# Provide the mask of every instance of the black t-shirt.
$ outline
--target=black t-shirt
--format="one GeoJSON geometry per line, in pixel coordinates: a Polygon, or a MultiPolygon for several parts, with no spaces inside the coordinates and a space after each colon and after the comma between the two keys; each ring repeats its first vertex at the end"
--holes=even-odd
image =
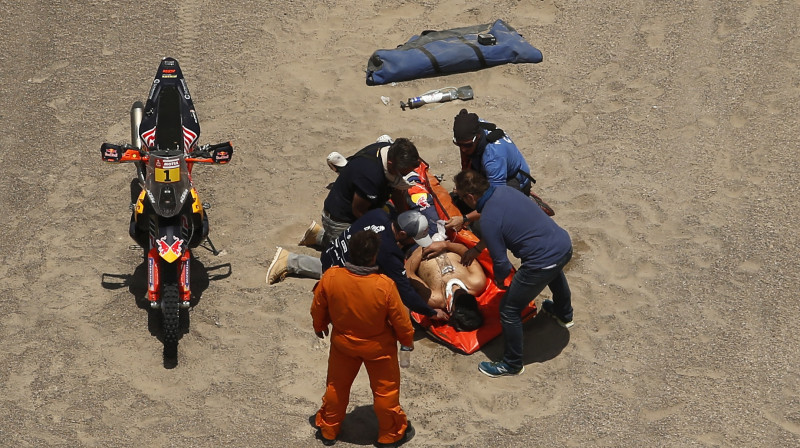
{"type": "Polygon", "coordinates": [[[366,147],[348,160],[348,164],[341,170],[324,203],[324,210],[328,212],[335,221],[351,223],[356,219],[352,211],[353,198],[356,193],[364,199],[370,202],[370,208],[378,208],[383,206],[390,196],[390,188],[386,179],[380,154],[380,149],[389,144],[380,142],[366,147]]]}

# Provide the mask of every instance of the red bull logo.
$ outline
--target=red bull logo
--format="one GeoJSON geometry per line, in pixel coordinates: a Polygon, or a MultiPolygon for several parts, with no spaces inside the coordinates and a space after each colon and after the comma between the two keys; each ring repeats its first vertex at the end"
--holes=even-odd
{"type": "Polygon", "coordinates": [[[213,157],[215,162],[223,164],[229,162],[231,157],[229,152],[227,151],[218,151],[214,153],[213,157]]]}
{"type": "Polygon", "coordinates": [[[173,243],[171,244],[166,243],[166,236],[156,240],[157,248],[159,255],[166,261],[171,263],[180,257],[183,251],[182,246],[185,240],[173,237],[173,243]]]}
{"type": "Polygon", "coordinates": [[[419,193],[415,194],[412,194],[411,197],[412,202],[420,209],[418,210],[424,210],[430,207],[429,195],[426,193],[419,193]]]}

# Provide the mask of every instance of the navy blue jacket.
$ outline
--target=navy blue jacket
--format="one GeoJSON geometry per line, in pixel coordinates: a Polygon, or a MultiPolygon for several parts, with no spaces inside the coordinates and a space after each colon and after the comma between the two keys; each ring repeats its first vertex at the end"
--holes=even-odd
{"type": "Polygon", "coordinates": [[[412,286],[406,274],[403,251],[398,246],[392,227],[392,221],[387,213],[382,209],[372,209],[359,218],[337,238],[333,241],[330,247],[322,253],[321,258],[323,272],[332,266],[344,267],[349,258],[348,244],[352,235],[362,230],[371,230],[378,234],[381,239],[377,260],[377,264],[381,272],[391,278],[397,286],[402,302],[411,310],[426,316],[434,316],[435,312],[412,286]]]}
{"type": "Polygon", "coordinates": [[[567,232],[561,228],[530,198],[516,189],[506,186],[491,186],[478,200],[476,208],[480,213],[482,239],[486,244],[492,258],[495,277],[499,283],[509,275],[512,265],[507,255],[507,249],[527,268],[538,269],[548,268],[562,259],[572,248],[571,240],[567,232]]]}

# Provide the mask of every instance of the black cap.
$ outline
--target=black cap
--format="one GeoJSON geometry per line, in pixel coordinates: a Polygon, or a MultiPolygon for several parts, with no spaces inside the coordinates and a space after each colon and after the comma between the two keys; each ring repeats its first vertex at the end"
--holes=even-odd
{"type": "Polygon", "coordinates": [[[466,141],[470,140],[478,134],[479,128],[479,117],[474,113],[469,113],[466,109],[462,109],[454,119],[453,131],[455,140],[458,141],[466,141]]]}

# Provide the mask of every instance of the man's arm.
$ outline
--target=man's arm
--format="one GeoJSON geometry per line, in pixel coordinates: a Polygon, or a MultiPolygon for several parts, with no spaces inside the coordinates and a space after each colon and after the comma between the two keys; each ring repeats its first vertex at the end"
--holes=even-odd
{"type": "Polygon", "coordinates": [[[446,247],[448,252],[452,252],[458,254],[459,256],[463,256],[463,254],[469,249],[464,244],[447,241],[446,243],[446,247]]]}
{"type": "Polygon", "coordinates": [[[418,269],[422,259],[422,250],[418,247],[407,260],[406,258],[405,264],[406,274],[408,278],[413,280],[417,280],[424,283],[420,277],[417,274],[418,269]]]}
{"type": "Polygon", "coordinates": [[[425,281],[417,274],[422,260],[422,248],[417,248],[405,262],[406,275],[409,279],[412,286],[418,293],[426,303],[430,300],[431,290],[425,281]]]}
{"type": "Polygon", "coordinates": [[[487,146],[487,151],[484,155],[483,161],[487,179],[491,185],[496,186],[506,185],[508,176],[507,163],[506,157],[494,151],[490,152],[487,146]]]}
{"type": "MultiPolygon", "coordinates": [[[[398,341],[404,346],[413,347],[414,328],[412,326],[408,310],[402,302],[400,298],[396,285],[392,284],[390,290],[388,301],[388,319],[391,324],[398,341]]],[[[389,283],[393,283],[391,280],[389,283]]]]}
{"type": "Polygon", "coordinates": [[[493,270],[494,276],[498,283],[502,282],[510,273],[513,266],[508,258],[507,252],[507,248],[500,232],[499,225],[492,221],[489,225],[489,220],[485,220],[483,227],[483,238],[480,244],[485,244],[489,251],[493,264],[493,270]]]}
{"type": "Polygon", "coordinates": [[[364,214],[371,209],[371,202],[364,198],[356,192],[353,194],[353,198],[351,206],[353,215],[358,219],[364,214]]]}
{"type": "Polygon", "coordinates": [[[384,248],[382,243],[378,256],[378,265],[383,272],[394,281],[399,292],[402,302],[411,310],[434,319],[447,319],[448,317],[444,311],[431,308],[427,303],[413,287],[407,275],[403,259],[403,254],[397,246],[390,248],[384,248]]]}
{"type": "Polygon", "coordinates": [[[312,303],[310,312],[312,317],[314,331],[319,338],[323,338],[328,335],[329,330],[330,318],[328,311],[328,305],[326,293],[321,281],[314,286],[314,297],[312,303]]]}

